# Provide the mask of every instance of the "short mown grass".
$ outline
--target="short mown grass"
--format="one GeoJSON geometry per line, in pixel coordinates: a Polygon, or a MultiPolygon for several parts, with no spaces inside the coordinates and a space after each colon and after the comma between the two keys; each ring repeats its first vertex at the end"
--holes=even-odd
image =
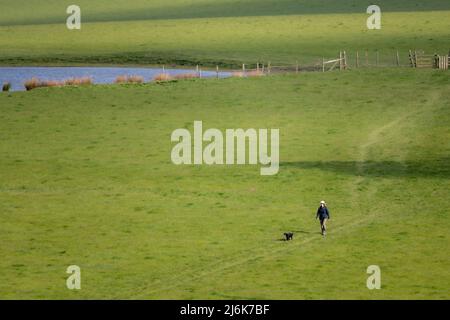
{"type": "Polygon", "coordinates": [[[248,78],[206,79],[127,86],[109,85],[82,87],[41,88],[30,91],[0,94],[0,271],[0,298],[68,298],[297,299],[372,299],[376,298],[423,299],[448,299],[450,283],[448,251],[450,222],[448,214],[450,141],[449,73],[430,70],[393,69],[287,75],[248,78]],[[259,176],[259,166],[175,166],[170,162],[171,132],[179,127],[192,130],[193,120],[202,120],[205,128],[280,128],[281,171],[275,176],[259,176]],[[332,217],[327,238],[320,237],[315,211],[321,199],[328,201],[332,217]],[[66,267],[73,264],[81,266],[82,290],[72,292],[65,287],[66,267]],[[382,290],[371,291],[366,288],[366,267],[379,264],[382,272],[382,290]],[[293,242],[280,241],[284,231],[296,232],[293,242]]]}

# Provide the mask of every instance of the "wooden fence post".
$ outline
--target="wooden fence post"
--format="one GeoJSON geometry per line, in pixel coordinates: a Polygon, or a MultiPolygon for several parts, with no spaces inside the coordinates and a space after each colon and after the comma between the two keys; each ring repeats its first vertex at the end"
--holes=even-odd
{"type": "Polygon", "coordinates": [[[216,78],[219,79],[219,67],[220,66],[216,65],[216,78]]]}
{"type": "Polygon", "coordinates": [[[356,51],[356,66],[358,69],[359,65],[359,53],[360,52],[356,51]]]}
{"type": "Polygon", "coordinates": [[[343,59],[344,66],[344,70],[347,70],[347,59],[346,52],[344,49],[343,53],[343,57],[344,61],[343,59]]]}
{"type": "Polygon", "coordinates": [[[369,65],[368,56],[368,51],[366,48],[365,55],[365,65],[368,66],[369,65]]]}
{"type": "Polygon", "coordinates": [[[397,49],[396,54],[396,62],[397,66],[400,66],[400,63],[399,52],[397,49]]]}
{"type": "Polygon", "coordinates": [[[299,69],[299,64],[297,59],[296,64],[296,72],[298,75],[299,69]]]}
{"type": "Polygon", "coordinates": [[[322,61],[322,72],[325,72],[325,59],[323,56],[322,61]]]}
{"type": "Polygon", "coordinates": [[[411,66],[414,68],[415,67],[413,55],[411,50],[409,50],[409,55],[411,66]]]}
{"type": "Polygon", "coordinates": [[[271,63],[269,60],[268,65],[268,74],[272,73],[271,72],[271,63]]]}

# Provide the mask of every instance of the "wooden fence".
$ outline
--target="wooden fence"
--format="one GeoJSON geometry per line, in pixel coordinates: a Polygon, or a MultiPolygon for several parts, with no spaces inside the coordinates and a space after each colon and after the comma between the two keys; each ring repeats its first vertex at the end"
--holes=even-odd
{"type": "MultiPolygon", "coordinates": [[[[401,55],[398,50],[390,51],[366,50],[355,51],[350,54],[346,51],[340,51],[338,57],[325,59],[327,58],[318,59],[309,63],[300,64],[298,60],[295,64],[277,64],[275,65],[270,62],[257,62],[253,64],[242,64],[240,69],[236,70],[224,69],[220,71],[230,72],[235,76],[242,76],[240,77],[267,75],[279,73],[297,73],[305,71],[319,71],[323,72],[337,70],[346,70],[352,68],[377,67],[402,67],[425,68],[437,68],[445,70],[449,70],[450,60],[450,53],[444,56],[435,54],[426,54],[422,51],[415,51],[409,50],[409,55],[405,54],[401,55]]],[[[202,78],[202,71],[201,67],[197,66],[196,73],[202,78]]],[[[216,66],[215,70],[218,79],[219,75],[219,66],[216,66]]]]}
{"type": "MultiPolygon", "coordinates": [[[[339,53],[339,57],[335,58],[327,59],[323,58],[319,61],[316,61],[310,64],[300,65],[298,61],[294,64],[279,65],[273,65],[270,61],[266,63],[259,62],[255,64],[242,64],[241,70],[233,70],[234,75],[241,76],[249,76],[266,75],[281,73],[298,73],[301,71],[320,71],[324,72],[327,71],[331,71],[335,69],[341,70],[345,70],[348,68],[346,51],[342,51],[339,53]]],[[[218,69],[218,65],[216,68],[218,69]]]]}
{"type": "Polygon", "coordinates": [[[450,56],[448,55],[444,56],[437,56],[437,64],[439,69],[448,70],[449,68],[450,60],[450,56]]]}
{"type": "Polygon", "coordinates": [[[423,52],[411,51],[410,49],[409,53],[410,63],[412,67],[417,68],[436,68],[446,70],[448,70],[449,62],[449,55],[442,56],[437,54],[426,54],[422,51],[423,52]]]}
{"type": "Polygon", "coordinates": [[[328,71],[332,71],[333,70],[339,65],[339,70],[346,70],[348,66],[347,63],[347,56],[345,51],[340,51],[339,56],[339,58],[326,61],[325,58],[322,58],[322,72],[328,71]]]}

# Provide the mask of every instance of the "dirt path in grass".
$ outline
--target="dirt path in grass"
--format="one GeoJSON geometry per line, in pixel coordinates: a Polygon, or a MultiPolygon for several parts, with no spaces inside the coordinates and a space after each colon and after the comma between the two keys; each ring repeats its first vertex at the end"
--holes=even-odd
{"type": "MultiPolygon", "coordinates": [[[[357,208],[362,210],[363,199],[361,199],[361,192],[358,192],[358,188],[365,179],[364,175],[365,171],[365,164],[370,147],[381,142],[383,138],[383,134],[394,128],[398,127],[406,120],[410,117],[425,110],[434,105],[436,101],[440,98],[440,92],[432,92],[426,103],[423,107],[402,114],[393,120],[371,131],[367,137],[366,142],[360,145],[356,168],[358,177],[355,179],[350,187],[352,196],[351,201],[357,208]]],[[[372,188],[365,193],[369,199],[377,190],[372,188]]]]}

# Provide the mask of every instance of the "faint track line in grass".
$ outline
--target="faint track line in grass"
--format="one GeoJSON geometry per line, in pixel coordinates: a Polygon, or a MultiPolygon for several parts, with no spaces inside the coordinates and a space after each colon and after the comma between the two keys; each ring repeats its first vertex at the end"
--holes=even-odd
{"type": "MultiPolygon", "coordinates": [[[[232,258],[222,259],[214,264],[208,266],[208,271],[204,268],[192,271],[188,274],[184,274],[165,280],[165,282],[175,282],[173,285],[165,286],[164,289],[159,288],[148,292],[151,295],[163,291],[169,290],[200,279],[211,274],[221,273],[227,270],[256,260],[263,259],[268,256],[274,256],[278,254],[287,253],[299,247],[322,237],[321,235],[317,234],[318,235],[309,237],[301,241],[297,241],[290,243],[290,247],[276,247],[272,246],[255,255],[254,253],[255,249],[249,249],[239,255],[241,259],[226,263],[237,256],[233,254],[232,258]]],[[[379,142],[381,134],[391,128],[418,111],[414,111],[405,113],[393,120],[371,131],[366,142],[361,145],[359,149],[358,164],[357,168],[359,175],[356,180],[352,182],[352,192],[353,198],[359,198],[360,193],[356,191],[357,187],[366,177],[364,177],[364,161],[366,160],[369,147],[379,142]]],[[[383,215],[383,213],[378,213],[359,220],[352,223],[339,226],[334,229],[333,233],[341,231],[348,231],[383,215]]],[[[431,100],[426,103],[431,104],[437,99],[437,95],[433,95],[431,100]]],[[[162,281],[156,281],[152,286],[162,283],[162,281]]],[[[140,292],[145,292],[143,288],[140,292]]]]}
{"type": "MultiPolygon", "coordinates": [[[[223,259],[216,263],[219,267],[208,266],[208,269],[204,268],[190,272],[190,275],[184,274],[171,278],[165,280],[165,282],[176,282],[172,285],[164,286],[164,288],[159,288],[145,293],[151,295],[160,292],[176,288],[188,283],[191,283],[213,274],[221,273],[232,268],[240,266],[250,262],[269,257],[273,257],[284,253],[288,253],[296,249],[302,248],[302,246],[315,240],[322,238],[322,237],[318,232],[317,235],[309,237],[301,241],[294,241],[289,243],[289,247],[285,246],[281,247],[274,247],[268,248],[257,254],[249,257],[247,253],[243,258],[238,260],[234,259],[232,263],[226,263],[236,257],[235,255],[231,258],[223,259]],[[178,281],[179,278],[182,281],[178,281]]],[[[374,219],[382,215],[383,214],[376,214],[349,224],[342,225],[337,227],[333,230],[333,234],[342,231],[348,231],[374,219]]],[[[159,281],[153,284],[163,283],[159,281]]],[[[143,289],[139,292],[143,292],[146,289],[143,289]]],[[[148,296],[145,298],[153,298],[148,296]]],[[[253,251],[249,249],[248,251],[253,251]]],[[[243,256],[244,254],[239,255],[243,256]]]]}
{"type": "MultiPolygon", "coordinates": [[[[215,273],[219,273],[237,266],[266,257],[270,254],[272,255],[279,253],[288,252],[297,247],[309,243],[314,240],[318,239],[322,236],[318,234],[314,236],[309,237],[299,242],[297,240],[290,248],[282,247],[275,247],[272,244],[270,248],[265,248],[259,253],[255,255],[255,251],[261,247],[255,247],[250,249],[246,249],[245,251],[218,261],[213,264],[208,266],[208,271],[204,268],[197,269],[190,272],[178,275],[165,280],[163,282],[174,283],[173,285],[165,286],[164,289],[159,288],[149,292],[149,294],[153,294],[159,292],[172,289],[180,286],[186,283],[189,283],[215,273]],[[236,256],[243,258],[236,260],[236,256]],[[234,259],[232,263],[226,263],[234,259]]],[[[365,159],[367,152],[367,148],[379,140],[379,135],[385,130],[391,127],[403,119],[407,115],[402,115],[402,116],[372,131],[369,135],[368,141],[360,146],[359,163],[357,170],[362,174],[364,170],[362,163],[365,159]]],[[[369,218],[362,219],[350,224],[342,225],[334,229],[333,233],[364,223],[369,218]]],[[[358,194],[355,189],[359,183],[365,179],[363,176],[359,176],[352,184],[352,195],[358,194]]],[[[154,282],[149,286],[154,286],[163,283],[162,279],[154,282]]],[[[144,293],[146,287],[138,291],[144,293]]]]}
{"type": "MultiPolygon", "coordinates": [[[[358,175],[355,181],[352,182],[351,192],[353,200],[351,201],[357,203],[360,210],[361,210],[360,204],[362,203],[361,199],[358,199],[360,194],[357,190],[358,185],[366,179],[364,176],[365,166],[364,164],[366,160],[368,151],[372,145],[379,143],[381,138],[380,135],[400,123],[404,120],[413,115],[423,111],[426,108],[420,108],[415,110],[403,113],[403,114],[391,121],[371,131],[368,135],[366,142],[360,145],[359,150],[358,159],[356,167],[358,175]]],[[[437,101],[440,96],[440,93],[432,92],[430,96],[432,97],[426,101],[425,107],[433,104],[437,101]]],[[[371,190],[370,195],[374,194],[376,190],[371,190]]]]}

